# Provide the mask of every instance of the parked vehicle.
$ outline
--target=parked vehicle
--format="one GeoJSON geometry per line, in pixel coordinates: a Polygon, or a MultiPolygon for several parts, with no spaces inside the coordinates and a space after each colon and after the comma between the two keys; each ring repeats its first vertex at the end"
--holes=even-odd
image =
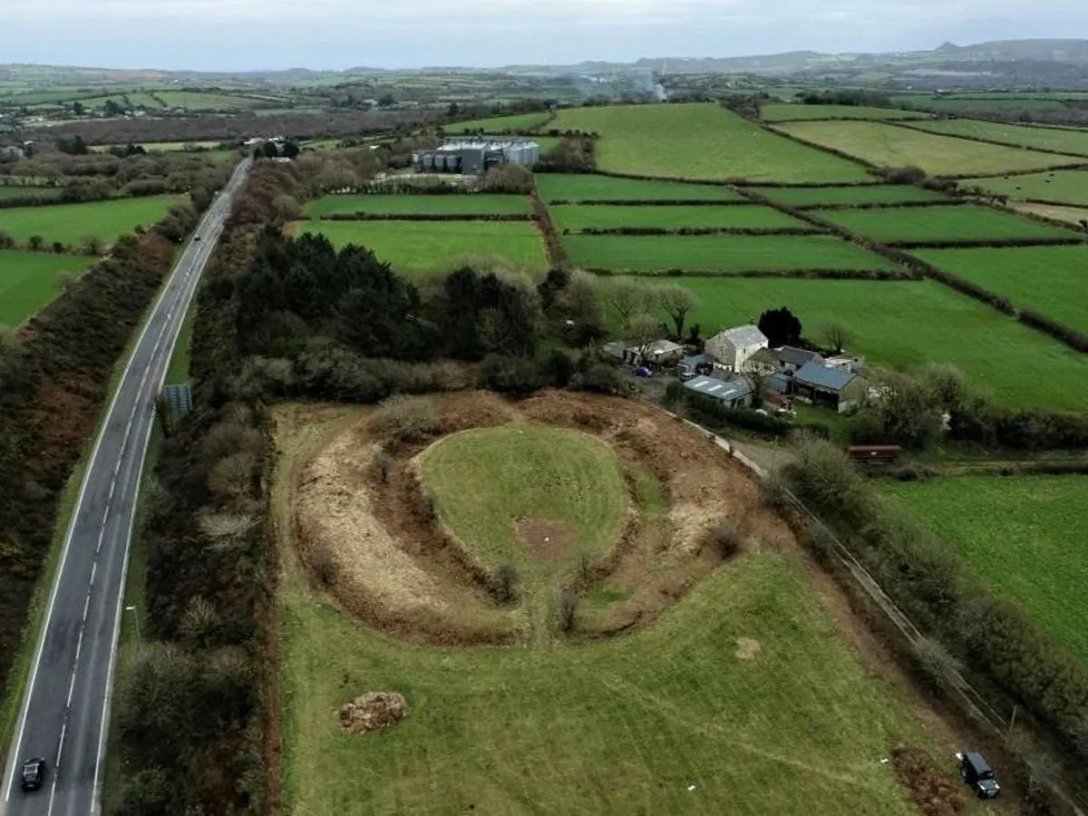
{"type": "Polygon", "coordinates": [[[975,792],[978,797],[984,799],[991,799],[999,796],[1000,788],[993,770],[979,752],[966,751],[961,754],[961,775],[964,780],[975,792]]]}
{"type": "Polygon", "coordinates": [[[44,758],[39,757],[28,759],[24,762],[21,771],[21,786],[24,791],[32,791],[40,789],[44,781],[46,766],[46,762],[44,758]]]}
{"type": "Polygon", "coordinates": [[[639,366],[634,369],[633,373],[636,377],[645,378],[649,378],[653,376],[653,372],[649,368],[645,366],[639,366]]]}

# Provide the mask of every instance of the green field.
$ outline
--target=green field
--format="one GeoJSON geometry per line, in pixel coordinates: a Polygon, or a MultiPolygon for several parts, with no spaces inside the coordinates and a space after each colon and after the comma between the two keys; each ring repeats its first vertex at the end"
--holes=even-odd
{"type": "Polygon", "coordinates": [[[555,427],[521,424],[472,430],[450,436],[437,444],[422,460],[423,479],[435,500],[440,518],[467,549],[492,571],[505,563],[513,565],[525,574],[555,567],[544,557],[532,551],[517,533],[517,522],[530,519],[561,523],[569,528],[575,546],[560,560],[559,567],[574,568],[582,555],[594,558],[603,555],[618,543],[629,507],[623,472],[615,452],[606,444],[584,433],[555,427]]]}
{"type": "Polygon", "coordinates": [[[1088,298],[1085,293],[1088,282],[1088,246],[1053,246],[989,249],[913,250],[912,254],[943,270],[948,271],[1007,297],[1018,307],[1032,309],[1083,332],[1088,332],[1088,298]]]}
{"type": "Polygon", "coordinates": [[[945,196],[924,188],[907,185],[865,185],[853,186],[807,188],[803,187],[787,188],[753,187],[753,191],[765,196],[773,201],[793,207],[808,207],[820,205],[853,205],[943,200],[945,196]]]}
{"type": "Polygon", "coordinates": [[[980,205],[960,205],[882,209],[813,210],[813,214],[845,228],[858,235],[886,243],[920,242],[935,243],[981,240],[1046,239],[1079,238],[1078,233],[1070,229],[1055,226],[980,205]]]}
{"type": "Polygon", "coordinates": [[[917,166],[931,175],[946,176],[975,175],[1042,168],[1084,162],[1078,157],[1034,152],[1012,147],[980,143],[957,138],[945,137],[884,123],[860,121],[788,122],[775,128],[808,142],[835,149],[877,165],[890,167],[917,166]]]}
{"type": "Polygon", "coordinates": [[[305,212],[311,217],[356,213],[402,215],[479,215],[483,214],[516,215],[530,215],[532,210],[529,198],[524,195],[482,194],[410,195],[381,194],[364,194],[360,195],[328,195],[310,202],[305,206],[305,212]]]}
{"type": "Polygon", "coordinates": [[[848,119],[878,120],[920,119],[929,117],[925,113],[900,109],[863,106],[786,104],[762,105],[760,112],[761,120],[769,122],[776,122],[796,120],[848,119]]]}
{"type": "Polygon", "coordinates": [[[10,250],[0,250],[0,324],[15,327],[38,311],[58,294],[58,286],[65,277],[77,277],[91,267],[98,259],[90,257],[10,250]]]}
{"type": "Polygon", "coordinates": [[[500,134],[509,131],[533,130],[544,124],[549,119],[549,114],[545,112],[534,112],[525,114],[488,118],[448,124],[443,126],[445,131],[452,134],[482,131],[486,133],[500,134]]]}
{"type": "Polygon", "coordinates": [[[911,123],[911,127],[918,127],[930,132],[984,139],[1021,147],[1051,150],[1080,156],[1088,158],[1088,130],[1082,130],[1048,127],[1038,127],[981,121],[968,119],[945,120],[911,123]]]}
{"type": "Polygon", "coordinates": [[[770,207],[755,205],[708,205],[688,206],[676,205],[648,206],[599,205],[590,206],[560,205],[550,207],[556,226],[559,230],[603,229],[627,227],[653,227],[673,229],[690,228],[754,228],[775,229],[790,228],[813,229],[810,225],[770,207]]]}
{"type": "Polygon", "coordinates": [[[677,269],[694,272],[786,271],[796,269],[829,269],[860,270],[897,269],[891,262],[856,245],[836,237],[823,235],[801,236],[703,235],[689,236],[592,236],[570,235],[563,238],[563,243],[573,262],[583,268],[638,272],[655,272],[677,269]]]}
{"type": "Polygon", "coordinates": [[[702,278],[648,279],[647,285],[677,283],[692,291],[699,305],[688,321],[701,325],[704,338],[723,328],[756,320],[764,310],[786,305],[802,320],[805,334],[818,340],[826,324],[841,324],[853,335],[848,347],[877,365],[909,371],[928,364],[946,362],[960,367],[973,382],[993,392],[995,398],[1006,405],[1057,408],[1082,412],[1088,403],[1088,360],[1086,356],[971,299],[932,281],[855,281],[776,279],[702,278]],[[1031,371],[1030,377],[1009,374],[1031,371]]]}
{"type": "Polygon", "coordinates": [[[1088,583],[1088,540],[1083,533],[1088,527],[1088,477],[1075,475],[1014,477],[974,476],[934,479],[920,482],[889,484],[886,489],[931,528],[938,537],[968,560],[972,573],[1018,604],[1049,635],[1084,659],[1088,659],[1088,627],[1084,626],[1084,588],[1088,583]]]}
{"type": "Polygon", "coordinates": [[[1047,201],[1064,204],[1088,206],[1088,171],[1053,171],[1011,176],[967,179],[960,183],[965,186],[978,186],[985,190],[995,194],[1008,196],[1010,199],[1047,201]]]}
{"type": "Polygon", "coordinates": [[[979,98],[953,97],[937,98],[919,95],[895,96],[891,101],[896,104],[905,104],[924,110],[940,113],[958,113],[962,115],[982,115],[1020,110],[1037,111],[1060,111],[1066,109],[1066,105],[1058,99],[1050,98],[1009,98],[995,97],[979,98]]]}
{"type": "Polygon", "coordinates": [[[1088,208],[1026,202],[1010,202],[1010,206],[1017,211],[1040,216],[1054,220],[1062,221],[1083,229],[1088,222],[1088,208]]]}
{"type": "Polygon", "coordinates": [[[0,199],[5,199],[26,197],[30,196],[40,198],[54,198],[59,196],[60,190],[55,187],[20,186],[8,185],[0,185],[0,199]]]}
{"type": "Polygon", "coordinates": [[[559,174],[547,173],[536,175],[536,182],[539,194],[545,201],[563,200],[568,201],[639,201],[644,200],[673,201],[736,201],[743,197],[726,186],[694,184],[664,181],[648,181],[589,174],[559,174]]]}
{"type": "Polygon", "coordinates": [[[406,222],[402,221],[344,222],[299,222],[298,230],[326,235],[337,248],[352,243],[367,247],[393,266],[395,270],[409,276],[431,276],[448,273],[467,263],[482,269],[497,267],[518,269],[536,273],[546,270],[548,266],[542,237],[533,224],[512,222],[406,222]]]}
{"type": "Polygon", "coordinates": [[[466,814],[561,814],[565,816],[714,813],[908,816],[917,812],[883,760],[896,743],[932,746],[899,690],[864,668],[817,600],[801,564],[767,549],[746,555],[706,579],[658,622],[629,636],[605,642],[529,648],[443,648],[405,643],[366,628],[314,594],[289,551],[284,553],[279,593],[283,698],[285,706],[284,796],[286,812],[295,816],[323,816],[330,813],[461,815],[466,814]],[[363,737],[342,733],[335,712],[350,697],[372,688],[401,692],[412,711],[392,729],[363,737]],[[739,638],[759,641],[758,658],[744,662],[733,655],[739,638]]]}
{"type": "Polygon", "coordinates": [[[703,104],[670,104],[664,105],[620,106],[567,109],[560,112],[553,126],[562,130],[572,129],[598,133],[601,137],[596,148],[597,166],[606,171],[664,177],[719,180],[732,179],[790,182],[846,182],[866,180],[868,176],[864,169],[844,159],[815,150],[775,135],[717,105],[703,104]]]}
{"type": "Polygon", "coordinates": [[[171,206],[184,202],[183,196],[161,195],[137,198],[125,198],[94,202],[0,209],[0,231],[7,233],[20,243],[26,243],[33,235],[40,235],[49,243],[58,241],[65,245],[76,246],[86,237],[94,236],[109,244],[122,234],[133,231],[137,226],[149,226],[160,220],[171,206]]]}
{"type": "Polygon", "coordinates": [[[223,110],[232,111],[248,109],[262,104],[261,100],[248,97],[211,92],[175,91],[159,91],[154,95],[166,103],[166,107],[179,107],[194,111],[211,110],[223,110]]]}

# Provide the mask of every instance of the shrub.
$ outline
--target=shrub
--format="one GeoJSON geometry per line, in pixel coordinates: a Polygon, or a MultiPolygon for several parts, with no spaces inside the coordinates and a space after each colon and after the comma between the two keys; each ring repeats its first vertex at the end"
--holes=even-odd
{"type": "Polygon", "coordinates": [[[589,392],[610,395],[619,395],[624,389],[624,381],[622,376],[615,366],[605,363],[594,363],[584,372],[577,375],[572,382],[576,389],[589,392]]]}
{"type": "Polygon", "coordinates": [[[397,442],[404,443],[416,443],[424,441],[440,433],[442,425],[438,411],[433,401],[429,399],[418,397],[397,396],[386,399],[372,419],[372,427],[380,433],[397,442]]]}
{"type": "Polygon", "coordinates": [[[560,594],[558,608],[558,625],[561,632],[565,633],[569,633],[573,631],[576,624],[578,604],[578,599],[572,590],[565,590],[560,594]]]}
{"type": "Polygon", "coordinates": [[[491,579],[491,593],[499,603],[504,604],[514,603],[517,599],[520,577],[515,567],[510,564],[502,564],[491,579]]]}
{"type": "Polygon", "coordinates": [[[739,553],[743,545],[744,539],[743,533],[734,520],[722,519],[715,523],[707,532],[702,543],[702,548],[709,548],[724,560],[731,558],[739,553]]]}
{"type": "Polygon", "coordinates": [[[545,377],[541,368],[532,359],[497,355],[490,355],[482,362],[481,371],[488,387],[496,392],[520,396],[528,395],[544,387],[545,377]]]}

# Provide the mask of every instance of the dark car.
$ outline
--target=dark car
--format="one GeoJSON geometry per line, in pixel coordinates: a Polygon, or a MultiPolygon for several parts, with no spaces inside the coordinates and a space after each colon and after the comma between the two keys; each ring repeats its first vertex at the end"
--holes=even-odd
{"type": "Polygon", "coordinates": [[[978,797],[984,799],[991,799],[999,796],[1000,788],[993,770],[979,752],[966,751],[962,754],[961,763],[961,775],[966,783],[973,789],[978,797]]]}
{"type": "Polygon", "coordinates": [[[26,760],[23,764],[21,771],[21,786],[24,791],[33,791],[41,788],[44,780],[46,768],[46,763],[45,759],[40,757],[26,760]]]}

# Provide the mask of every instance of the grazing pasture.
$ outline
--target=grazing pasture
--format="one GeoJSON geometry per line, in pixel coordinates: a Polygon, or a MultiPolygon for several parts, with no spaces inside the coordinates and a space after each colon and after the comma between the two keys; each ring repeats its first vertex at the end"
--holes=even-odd
{"type": "Polygon", "coordinates": [[[679,182],[638,180],[590,174],[561,174],[545,173],[536,175],[536,182],[539,195],[546,201],[563,200],[572,202],[617,200],[624,201],[659,200],[692,201],[735,201],[741,198],[739,194],[722,185],[685,184],[679,182]]]}
{"type": "Polygon", "coordinates": [[[485,269],[495,266],[526,271],[532,274],[544,272],[548,266],[542,237],[533,224],[514,222],[452,221],[445,222],[362,221],[320,222],[310,221],[296,224],[299,231],[325,235],[337,248],[352,243],[370,248],[381,259],[390,263],[396,271],[410,277],[428,277],[448,273],[465,264],[477,265],[485,269]]]}
{"type": "Polygon", "coordinates": [[[1078,233],[1073,230],[1055,226],[980,205],[961,205],[884,209],[812,210],[814,215],[843,227],[860,236],[891,244],[909,242],[943,243],[988,240],[996,241],[1011,240],[1078,238],[1078,233]]]}
{"type": "Polygon", "coordinates": [[[914,123],[910,125],[935,133],[983,139],[1021,147],[1050,150],[1088,158],[1088,130],[1083,129],[1031,126],[989,122],[969,119],[952,119],[914,123]]]}
{"type": "Polygon", "coordinates": [[[708,235],[683,236],[570,235],[562,237],[563,243],[575,265],[591,269],[649,273],[678,269],[690,272],[788,271],[798,269],[874,270],[896,270],[896,266],[882,257],[840,238],[826,235],[798,236],[708,235]]]}
{"type": "Polygon", "coordinates": [[[936,192],[920,187],[908,185],[862,185],[858,186],[823,187],[810,188],[802,187],[756,187],[750,188],[755,192],[765,196],[775,202],[794,207],[803,208],[823,205],[831,206],[878,204],[892,204],[906,202],[921,202],[941,200],[947,198],[936,192]]]}
{"type": "Polygon", "coordinates": [[[633,227],[649,227],[673,229],[694,228],[751,229],[815,229],[808,224],[770,207],[756,205],[642,206],[600,205],[595,206],[562,205],[550,207],[551,213],[558,230],[607,229],[633,227]]]}
{"type": "Polygon", "coordinates": [[[717,180],[734,179],[787,182],[861,182],[869,177],[864,169],[846,160],[790,141],[767,131],[718,105],[697,103],[575,108],[562,110],[553,124],[555,128],[580,130],[600,134],[596,152],[598,166],[605,171],[663,177],[717,180]]]}
{"type": "Polygon", "coordinates": [[[992,392],[998,401],[1009,406],[1042,407],[1080,411],[1088,404],[1088,358],[1053,339],[933,281],[856,281],[687,277],[672,279],[644,279],[647,286],[676,283],[692,291],[699,304],[688,320],[701,325],[704,338],[723,328],[754,320],[764,310],[786,305],[802,320],[805,335],[820,340],[824,326],[840,324],[852,335],[847,347],[881,366],[910,371],[928,364],[946,362],[960,367],[974,383],[992,392]],[[1010,371],[1030,371],[1032,376],[1010,376],[1010,371]]]}
{"type": "Polygon", "coordinates": [[[1012,202],[1008,205],[1017,211],[1065,222],[1082,229],[1088,224],[1088,208],[1026,202],[1012,202]]]}
{"type": "Polygon", "coordinates": [[[1088,298],[1084,295],[1088,287],[1088,246],[1040,246],[993,249],[912,250],[912,254],[941,269],[959,276],[1010,299],[1018,307],[1031,309],[1088,334],[1088,298]]]}
{"type": "Polygon", "coordinates": [[[1035,200],[1078,206],[1088,206],[1088,171],[1067,170],[1069,171],[1052,171],[1028,174],[967,179],[960,183],[964,186],[977,186],[990,193],[1005,196],[1014,200],[1035,200]]]}
{"type": "Polygon", "coordinates": [[[148,227],[159,221],[171,206],[185,202],[187,197],[173,195],[160,195],[138,198],[122,198],[91,202],[0,209],[0,231],[8,234],[20,243],[27,243],[33,235],[42,236],[47,243],[58,242],[70,246],[77,246],[84,238],[93,236],[109,244],[122,234],[133,231],[139,226],[148,227]]]}
{"type": "Polygon", "coordinates": [[[1032,111],[1062,111],[1067,107],[1060,99],[1025,96],[1007,97],[986,97],[970,96],[935,97],[917,94],[891,97],[894,104],[904,104],[916,108],[937,113],[957,114],[965,116],[999,114],[1023,110],[1032,111]]]}
{"type": "Polygon", "coordinates": [[[58,288],[64,279],[77,277],[90,268],[98,259],[92,257],[12,250],[0,250],[0,325],[17,326],[38,311],[58,294],[58,288]]]}
{"type": "Polygon", "coordinates": [[[831,105],[783,104],[770,104],[761,106],[760,116],[763,121],[776,122],[800,120],[852,119],[875,120],[897,120],[926,119],[930,116],[923,112],[891,108],[864,106],[831,105]]]}
{"type": "Polygon", "coordinates": [[[788,122],[775,126],[776,130],[789,134],[804,141],[837,150],[879,166],[895,167],[916,166],[932,176],[960,176],[1037,169],[1083,162],[1079,157],[1034,152],[1008,146],[985,144],[963,139],[947,137],[879,122],[859,121],[788,122]]]}
{"type": "Polygon", "coordinates": [[[488,118],[447,124],[443,126],[446,132],[452,134],[459,134],[475,132],[482,132],[488,134],[501,134],[506,132],[535,130],[549,120],[549,114],[544,112],[534,112],[525,114],[488,118]]]}
{"type": "Polygon", "coordinates": [[[1022,608],[1051,637],[1084,659],[1088,659],[1088,629],[1084,625],[1083,593],[1088,581],[1088,540],[1083,533],[1088,526],[1088,477],[1077,475],[1055,476],[970,476],[935,479],[912,483],[888,483],[885,490],[918,516],[935,534],[968,562],[972,573],[1022,608]]]}
{"type": "Polygon", "coordinates": [[[444,216],[471,215],[531,215],[531,206],[528,197],[524,195],[483,194],[411,195],[381,194],[363,194],[359,195],[328,195],[310,202],[305,207],[306,214],[311,217],[361,213],[379,215],[439,215],[444,216]]]}

